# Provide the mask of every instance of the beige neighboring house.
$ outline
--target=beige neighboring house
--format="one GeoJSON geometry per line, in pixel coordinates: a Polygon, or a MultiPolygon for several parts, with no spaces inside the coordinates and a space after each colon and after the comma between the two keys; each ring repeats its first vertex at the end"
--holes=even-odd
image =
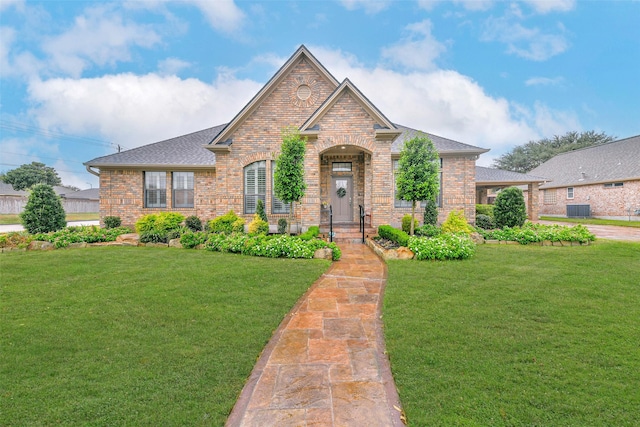
{"type": "MultiPolygon", "coordinates": [[[[195,215],[206,221],[232,210],[249,221],[255,212],[258,199],[262,200],[272,228],[282,218],[287,218],[289,207],[280,201],[273,192],[273,174],[285,127],[294,126],[307,139],[305,162],[306,195],[294,208],[295,223],[303,229],[328,223],[330,208],[336,224],[359,224],[361,207],[372,227],[384,224],[399,225],[403,216],[411,212],[410,203],[395,198],[395,171],[402,147],[406,141],[417,135],[419,131],[392,122],[348,79],[339,81],[302,45],[231,122],[86,162],[87,169],[100,177],[100,218],[119,215],[124,225],[134,224],[142,215],[164,211],[179,212],[186,216],[195,215]]],[[[439,221],[443,221],[451,210],[463,210],[467,220],[475,221],[476,185],[476,159],[488,150],[427,133],[440,156],[439,221]]],[[[421,207],[416,214],[422,216],[421,207]]]]}
{"type": "Polygon", "coordinates": [[[540,187],[539,202],[540,215],[580,217],[588,216],[609,219],[640,220],[640,135],[604,144],[560,154],[542,164],[529,173],[542,176],[549,180],[540,187]]]}
{"type": "MultiPolygon", "coordinates": [[[[54,186],[53,189],[61,198],[66,213],[94,213],[99,212],[99,189],[90,189],[77,191],[63,186],[54,186]]],[[[21,190],[14,190],[11,184],[0,182],[0,214],[18,214],[22,212],[28,201],[28,192],[21,190]]]]}

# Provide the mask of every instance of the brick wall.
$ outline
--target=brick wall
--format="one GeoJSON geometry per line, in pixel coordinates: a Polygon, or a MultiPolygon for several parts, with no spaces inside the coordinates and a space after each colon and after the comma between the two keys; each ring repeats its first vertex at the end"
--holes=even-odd
{"type": "Polygon", "coordinates": [[[631,219],[640,220],[640,216],[634,215],[634,211],[640,208],[640,180],[633,181],[618,181],[623,183],[622,187],[605,188],[604,184],[597,184],[578,186],[574,186],[574,195],[573,199],[567,199],[567,187],[547,190],[546,191],[555,191],[556,195],[555,203],[545,203],[544,196],[545,190],[540,190],[539,195],[539,203],[540,215],[566,216],[566,205],[572,205],[577,204],[581,205],[586,204],[590,205],[591,215],[595,217],[627,219],[631,210],[631,219]]]}

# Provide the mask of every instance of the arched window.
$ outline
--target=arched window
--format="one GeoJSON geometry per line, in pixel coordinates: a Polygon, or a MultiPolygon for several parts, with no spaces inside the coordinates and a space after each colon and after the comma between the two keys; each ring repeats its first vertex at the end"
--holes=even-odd
{"type": "Polygon", "coordinates": [[[266,200],[266,161],[259,161],[250,164],[244,168],[244,214],[251,214],[256,212],[257,200],[261,199],[265,204],[266,200]]]}

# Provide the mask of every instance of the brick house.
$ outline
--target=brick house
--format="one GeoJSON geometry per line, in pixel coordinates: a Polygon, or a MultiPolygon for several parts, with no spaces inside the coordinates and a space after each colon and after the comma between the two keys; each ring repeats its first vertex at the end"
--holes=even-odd
{"type": "Polygon", "coordinates": [[[609,219],[640,220],[640,135],[612,142],[560,154],[556,156],[532,170],[530,174],[548,177],[547,182],[540,186],[539,199],[540,214],[552,216],[590,216],[609,219]]]}
{"type": "MultiPolygon", "coordinates": [[[[97,158],[85,163],[88,170],[100,177],[100,218],[110,215],[120,216],[124,224],[134,224],[141,215],[163,211],[174,211],[208,220],[232,210],[248,220],[252,218],[258,198],[263,200],[271,227],[280,219],[288,217],[288,207],[273,194],[273,173],[281,142],[283,128],[294,125],[307,140],[305,162],[306,195],[294,208],[296,223],[303,229],[328,222],[331,205],[334,223],[357,223],[362,205],[372,228],[382,224],[399,225],[402,217],[411,211],[409,203],[395,199],[394,173],[403,143],[419,132],[393,123],[348,80],[338,82],[305,47],[301,46],[241,111],[229,123],[119,153],[97,158]],[[337,193],[338,188],[346,189],[346,195],[340,198],[337,193]]],[[[476,186],[476,158],[489,150],[428,134],[440,155],[439,221],[443,221],[451,210],[462,210],[469,221],[475,220],[476,186]]],[[[421,208],[416,215],[423,216],[421,208]]]]}

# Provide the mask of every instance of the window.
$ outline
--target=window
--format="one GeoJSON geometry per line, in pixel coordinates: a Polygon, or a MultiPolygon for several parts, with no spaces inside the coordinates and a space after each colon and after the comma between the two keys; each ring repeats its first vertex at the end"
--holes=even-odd
{"type": "Polygon", "coordinates": [[[337,172],[351,172],[352,170],[352,162],[333,162],[332,165],[332,171],[337,172]]]}
{"type": "Polygon", "coordinates": [[[173,207],[178,208],[194,208],[194,172],[174,172],[172,177],[173,187],[173,207]]]}
{"type": "Polygon", "coordinates": [[[274,214],[289,214],[291,205],[283,202],[278,198],[273,190],[274,188],[274,177],[276,166],[276,162],[272,160],[271,165],[271,177],[272,199],[271,212],[274,214]]]}
{"type": "MultiPolygon", "coordinates": [[[[394,207],[399,208],[411,208],[413,202],[398,199],[395,195],[397,191],[396,178],[397,173],[399,166],[399,160],[393,160],[393,169],[394,191],[394,207]]],[[[442,176],[443,178],[442,169],[442,158],[439,159],[440,171],[438,174],[438,182],[439,192],[436,199],[436,206],[441,207],[442,205],[442,197],[443,193],[442,182],[443,184],[442,176]]],[[[425,207],[427,203],[423,201],[420,204],[421,207],[425,207]]]]}
{"type": "Polygon", "coordinates": [[[256,212],[257,204],[257,200],[260,199],[265,203],[266,189],[266,161],[259,161],[249,165],[244,168],[244,214],[252,214],[256,212]]]}
{"type": "Polygon", "coordinates": [[[546,189],[548,190],[543,190],[543,196],[544,204],[556,204],[556,189],[546,189]]]}
{"type": "Polygon", "coordinates": [[[144,201],[144,206],[148,208],[157,208],[166,207],[166,172],[145,172],[144,201]]]}
{"type": "Polygon", "coordinates": [[[617,182],[613,183],[608,183],[604,184],[604,188],[610,188],[619,187],[623,187],[623,182],[617,182]]]}
{"type": "Polygon", "coordinates": [[[574,197],[574,188],[572,187],[568,187],[567,190],[567,199],[573,199],[574,197]]]}

